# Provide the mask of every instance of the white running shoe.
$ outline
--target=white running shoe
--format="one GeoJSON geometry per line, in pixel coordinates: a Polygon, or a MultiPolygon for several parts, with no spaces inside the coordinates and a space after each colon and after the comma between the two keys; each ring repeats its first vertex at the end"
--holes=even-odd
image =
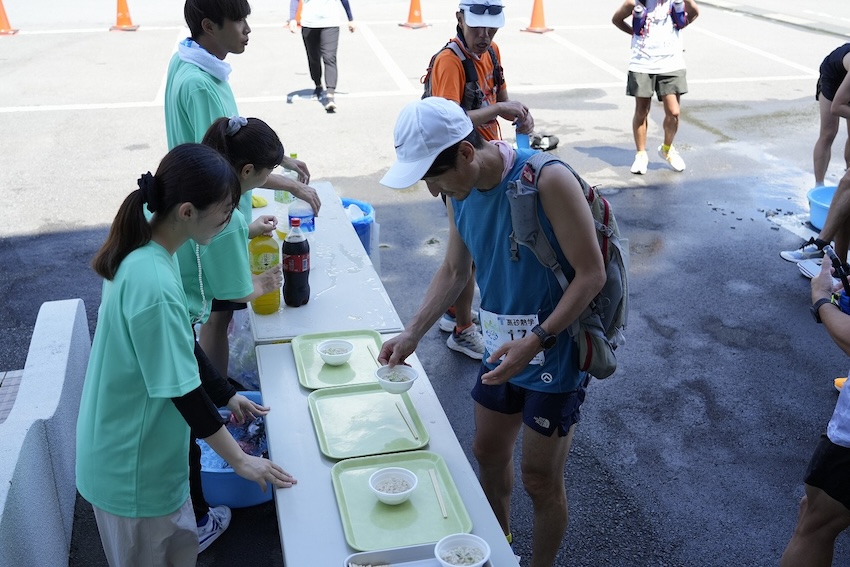
{"type": "Polygon", "coordinates": [[[207,521],[205,525],[198,527],[199,547],[199,553],[203,552],[207,548],[228,528],[232,515],[229,507],[222,505],[221,506],[211,507],[207,515],[207,521]]]}
{"type": "Polygon", "coordinates": [[[781,258],[790,262],[800,262],[804,260],[822,258],[824,255],[823,249],[819,247],[814,238],[811,238],[802,244],[798,249],[785,251],[781,251],[780,254],[781,258]]]}
{"type": "Polygon", "coordinates": [[[634,161],[631,167],[631,173],[636,174],[646,174],[648,165],[648,153],[644,150],[636,152],[634,161]]]}
{"type": "MultiPolygon", "coordinates": [[[[454,331],[456,324],[456,318],[448,312],[445,312],[438,321],[439,329],[442,331],[450,333],[454,331]]],[[[478,312],[472,310],[472,323],[476,325],[480,326],[480,321],[478,312]]]]}
{"type": "Polygon", "coordinates": [[[667,153],[663,152],[662,146],[659,146],[658,151],[660,157],[669,163],[672,168],[677,172],[681,172],[685,170],[686,166],[682,158],[674,146],[671,145],[667,153]]]}
{"type": "Polygon", "coordinates": [[[476,360],[482,360],[485,348],[483,336],[476,325],[472,324],[460,333],[453,331],[449,336],[447,340],[447,347],[455,351],[460,352],[476,360]]]}

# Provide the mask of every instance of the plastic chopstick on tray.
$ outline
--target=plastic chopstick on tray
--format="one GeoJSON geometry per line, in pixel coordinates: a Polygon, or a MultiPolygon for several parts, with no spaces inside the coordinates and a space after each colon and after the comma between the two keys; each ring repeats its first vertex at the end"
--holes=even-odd
{"type": "Polygon", "coordinates": [[[370,343],[367,347],[374,361],[379,368],[382,366],[378,358],[378,354],[375,353],[373,349],[371,344],[370,343]]]}
{"type": "Polygon", "coordinates": [[[395,404],[405,423],[411,432],[415,439],[419,440],[419,436],[412,424],[406,413],[399,402],[396,402],[395,404]]]}
{"type": "Polygon", "coordinates": [[[435,469],[429,469],[429,474],[434,488],[441,511],[443,518],[448,518],[448,516],[444,501],[443,500],[442,492],[436,473],[435,469]]]}

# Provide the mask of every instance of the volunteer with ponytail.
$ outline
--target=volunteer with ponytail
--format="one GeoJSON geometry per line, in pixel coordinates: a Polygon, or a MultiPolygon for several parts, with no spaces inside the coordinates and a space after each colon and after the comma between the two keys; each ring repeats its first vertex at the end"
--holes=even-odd
{"type": "Polygon", "coordinates": [[[241,196],[239,181],[230,164],[213,149],[197,144],[178,145],[164,157],[155,175],[145,174],[139,180],[139,189],[132,192],[121,205],[106,241],[91,264],[105,280],[77,424],[76,480],[79,493],[92,504],[107,559],[111,566],[195,566],[199,544],[189,496],[187,456],[190,428],[226,460],[238,474],[265,487],[267,481],[278,487],[289,487],[296,481],[278,465],[243,452],[223,425],[220,416],[201,387],[185,295],[174,254],[189,238],[206,245],[228,222],[241,196]],[[149,223],[142,211],[144,206],[153,214],[149,223]]]}

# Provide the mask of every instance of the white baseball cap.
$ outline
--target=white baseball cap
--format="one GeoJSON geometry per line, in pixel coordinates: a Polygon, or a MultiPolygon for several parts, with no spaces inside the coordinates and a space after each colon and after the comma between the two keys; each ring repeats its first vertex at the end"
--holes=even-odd
{"type": "Polygon", "coordinates": [[[473,130],[472,122],[464,110],[455,102],[439,97],[430,97],[405,105],[398,117],[394,131],[394,142],[397,159],[380,181],[384,185],[394,189],[403,189],[411,186],[423,178],[441,152],[466,138],[473,130]]]}
{"type": "Polygon", "coordinates": [[[464,21],[468,27],[473,27],[502,28],[505,23],[504,6],[502,0],[461,0],[458,9],[464,12],[464,21]]]}

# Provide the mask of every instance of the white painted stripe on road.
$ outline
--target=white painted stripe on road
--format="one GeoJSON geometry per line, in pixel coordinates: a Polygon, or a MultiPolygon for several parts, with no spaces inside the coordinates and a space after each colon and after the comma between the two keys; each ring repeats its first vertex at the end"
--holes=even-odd
{"type": "MultiPolygon", "coordinates": [[[[607,72],[622,83],[626,81],[627,75],[622,70],[611,65],[605,62],[586,50],[556,34],[543,34],[549,39],[566,47],[583,58],[594,64],[598,67],[607,72]]],[[[517,90],[512,88],[512,91],[517,90]]]]}
{"type": "Polygon", "coordinates": [[[364,38],[383,65],[387,72],[403,93],[408,94],[412,93],[416,91],[409,80],[395,62],[393,58],[380,42],[371,30],[368,25],[363,24],[359,24],[358,27],[364,38]]]}
{"type": "MultiPolygon", "coordinates": [[[[90,34],[107,32],[114,33],[131,33],[130,31],[116,30],[111,30],[105,26],[100,28],[59,29],[55,30],[20,30],[17,35],[50,35],[73,34],[90,34]]],[[[179,26],[140,26],[137,30],[133,30],[132,33],[144,31],[165,31],[181,29],[179,26]]]]}
{"type": "MultiPolygon", "coordinates": [[[[163,107],[163,100],[144,102],[50,105],[43,105],[0,107],[0,114],[38,112],[91,111],[119,109],[163,107]]],[[[622,89],[624,81],[600,83],[581,83],[515,86],[510,88],[512,93],[532,94],[554,92],[564,92],[573,90],[594,88],[599,89],[622,89]]],[[[689,79],[689,84],[715,84],[730,83],[810,81],[818,75],[799,75],[798,76],[742,77],[706,79],[689,79]]],[[[407,97],[419,92],[411,87],[405,90],[389,91],[383,90],[379,91],[350,93],[336,93],[336,97],[341,99],[380,98],[403,96],[407,97]]],[[[289,103],[288,97],[283,94],[273,96],[249,97],[237,97],[237,103],[289,103]]],[[[294,96],[291,101],[300,101],[300,97],[294,96]]]]}
{"type": "Polygon", "coordinates": [[[764,13],[763,17],[779,21],[796,25],[811,26],[818,23],[810,19],[800,18],[792,15],[788,15],[779,13],[764,13]]]}
{"type": "Polygon", "coordinates": [[[774,54],[748,45],[733,39],[705,30],[704,28],[696,27],[691,32],[699,33],[734,46],[738,48],[780,63],[801,71],[815,76],[819,76],[819,70],[802,65],[796,63],[775,55],[774,54]]]}

